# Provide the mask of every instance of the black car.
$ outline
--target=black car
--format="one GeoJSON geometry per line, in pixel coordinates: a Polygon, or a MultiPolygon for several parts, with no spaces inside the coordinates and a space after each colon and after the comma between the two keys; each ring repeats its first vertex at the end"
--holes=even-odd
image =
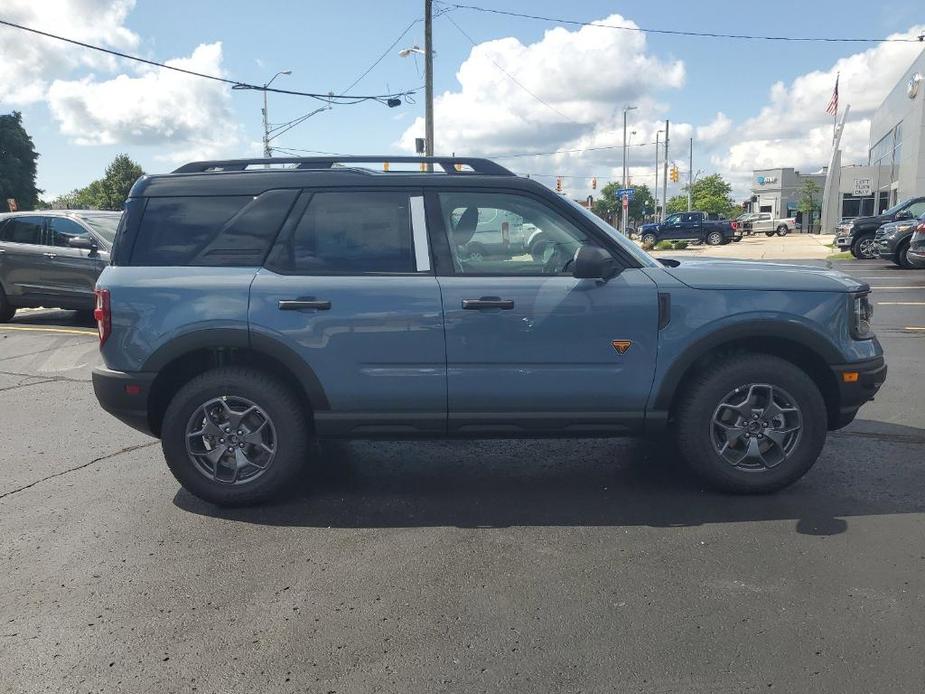
{"type": "Polygon", "coordinates": [[[915,219],[906,219],[882,225],[877,231],[874,238],[876,245],[876,249],[881,259],[889,260],[901,267],[907,269],[913,267],[908,257],[912,237],[915,230],[925,219],[925,213],[915,219]]]}
{"type": "Polygon", "coordinates": [[[20,307],[50,307],[81,310],[90,313],[94,306],[94,288],[97,278],[109,261],[110,251],[122,213],[106,211],[49,210],[45,211],[0,214],[0,322],[9,321],[20,307]]]}
{"type": "Polygon", "coordinates": [[[903,220],[911,220],[925,213],[925,197],[915,197],[901,202],[876,216],[855,218],[848,227],[842,227],[837,230],[836,244],[841,251],[849,250],[855,258],[871,259],[878,257],[879,253],[875,238],[876,232],[882,225],[903,220]]]}

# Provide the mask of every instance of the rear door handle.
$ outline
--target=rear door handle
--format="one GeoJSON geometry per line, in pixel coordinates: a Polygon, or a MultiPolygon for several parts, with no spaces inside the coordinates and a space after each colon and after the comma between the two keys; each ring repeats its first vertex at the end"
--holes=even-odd
{"type": "Polygon", "coordinates": [[[495,309],[510,310],[514,308],[514,301],[511,299],[502,299],[499,297],[481,297],[478,299],[462,299],[462,308],[468,310],[495,309]]]}
{"type": "Polygon", "coordinates": [[[330,300],[317,299],[313,297],[285,300],[279,300],[278,305],[279,310],[305,310],[309,309],[320,310],[330,310],[332,305],[330,300]]]}

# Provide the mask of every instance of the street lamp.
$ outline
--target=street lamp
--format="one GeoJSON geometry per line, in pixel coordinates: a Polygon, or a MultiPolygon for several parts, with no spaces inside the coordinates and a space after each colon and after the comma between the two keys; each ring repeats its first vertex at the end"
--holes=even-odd
{"type": "Polygon", "coordinates": [[[656,211],[657,213],[658,191],[658,177],[660,136],[663,132],[661,129],[656,132],[655,151],[655,180],[654,184],[656,207],[656,211]]]}
{"type": "MultiPolygon", "coordinates": [[[[628,105],[623,106],[623,174],[622,187],[626,190],[627,180],[627,111],[636,110],[637,106],[628,105]]],[[[627,209],[624,205],[622,209],[622,231],[626,234],[627,220],[627,209]]]]}
{"type": "Polygon", "coordinates": [[[425,51],[416,45],[412,46],[399,51],[399,56],[404,58],[409,56],[413,54],[417,54],[424,55],[425,51]]]}
{"type": "Polygon", "coordinates": [[[284,70],[278,72],[267,82],[263,86],[263,97],[264,103],[262,111],[264,134],[263,140],[264,148],[264,157],[268,158],[272,157],[272,151],[269,144],[270,138],[269,133],[268,110],[268,94],[267,90],[274,80],[282,75],[292,75],[292,70],[284,70]]]}
{"type": "MultiPolygon", "coordinates": [[[[425,81],[425,156],[432,157],[434,153],[434,108],[433,85],[433,59],[434,53],[432,45],[432,0],[425,0],[425,48],[421,48],[416,44],[399,51],[399,56],[405,58],[409,56],[418,54],[424,56],[425,81]]],[[[426,166],[427,171],[432,170],[432,166],[429,162],[426,166]]]]}

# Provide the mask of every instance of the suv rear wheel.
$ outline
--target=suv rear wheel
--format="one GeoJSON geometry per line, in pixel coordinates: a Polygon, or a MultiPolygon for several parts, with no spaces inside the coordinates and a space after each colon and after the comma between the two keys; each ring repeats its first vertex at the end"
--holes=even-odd
{"type": "Polygon", "coordinates": [[[825,442],[827,426],[826,408],[819,390],[806,373],[789,362],[771,355],[746,354],[717,363],[696,376],[683,395],[676,412],[676,436],[679,450],[694,470],[713,485],[723,490],[738,493],[769,493],[785,487],[804,475],[815,462],[825,442]]]}
{"type": "Polygon", "coordinates": [[[190,381],[177,392],[167,408],[162,427],[162,448],[170,470],[185,489],[203,500],[220,505],[241,505],[264,501],[276,495],[290,484],[304,464],[307,452],[308,432],[305,413],[299,399],[281,382],[262,371],[244,367],[223,367],[208,371],[190,381]]]}

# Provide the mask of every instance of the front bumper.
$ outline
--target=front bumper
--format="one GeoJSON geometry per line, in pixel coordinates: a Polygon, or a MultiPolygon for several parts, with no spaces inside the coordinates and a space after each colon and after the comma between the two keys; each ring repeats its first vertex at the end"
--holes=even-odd
{"type": "Polygon", "coordinates": [[[874,359],[852,364],[836,365],[831,367],[835,375],[838,391],[838,411],[834,413],[830,422],[830,429],[839,429],[852,422],[863,403],[873,400],[886,378],[887,368],[883,357],[878,357],[874,359]]]}
{"type": "Polygon", "coordinates": [[[850,235],[837,235],[835,241],[836,245],[840,250],[845,251],[850,249],[853,239],[850,235]]]}
{"type": "Polygon", "coordinates": [[[146,434],[155,436],[149,422],[149,394],[156,374],[143,372],[121,372],[102,367],[95,367],[92,373],[92,380],[95,393],[101,407],[121,421],[146,434]]]}
{"type": "Polygon", "coordinates": [[[881,259],[893,259],[896,252],[896,238],[892,237],[882,237],[875,240],[878,254],[881,259]]]}

